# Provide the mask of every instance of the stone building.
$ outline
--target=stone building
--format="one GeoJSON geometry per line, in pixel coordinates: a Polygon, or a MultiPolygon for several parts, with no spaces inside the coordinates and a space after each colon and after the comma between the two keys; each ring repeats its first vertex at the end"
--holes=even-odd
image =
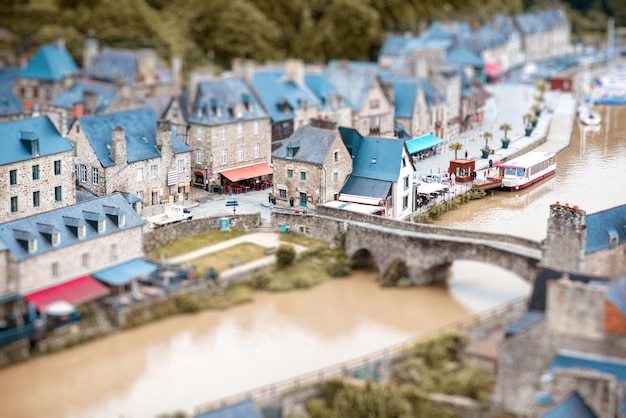
{"type": "Polygon", "coordinates": [[[44,107],[50,105],[62,90],[68,87],[79,73],[79,69],[65,48],[64,40],[60,40],[55,44],[50,44],[42,46],[28,62],[26,67],[17,72],[13,81],[13,90],[22,103],[25,109],[29,110],[35,107],[44,107]]]}
{"type": "Polygon", "coordinates": [[[261,184],[260,180],[268,180],[272,172],[271,165],[271,124],[269,115],[260,104],[249,86],[243,78],[223,78],[209,81],[200,81],[197,85],[193,109],[188,120],[189,125],[188,144],[193,150],[192,169],[194,184],[224,191],[233,187],[240,187],[261,184]]]}
{"type": "Polygon", "coordinates": [[[369,205],[381,210],[384,216],[399,220],[406,220],[412,215],[413,204],[416,200],[417,186],[415,180],[415,167],[404,141],[398,139],[362,136],[355,129],[339,127],[339,131],[352,160],[352,171],[340,191],[338,200],[369,205]]]}
{"type": "Polygon", "coordinates": [[[596,417],[622,417],[616,411],[626,411],[626,363],[623,359],[626,340],[626,275],[611,282],[592,280],[586,283],[569,279],[567,275],[561,278],[554,278],[547,286],[546,311],[538,321],[519,321],[520,327],[500,344],[497,371],[497,381],[493,399],[494,404],[507,412],[520,416],[569,416],[553,414],[575,404],[579,408],[590,409],[596,417]]]}
{"type": "Polygon", "coordinates": [[[69,141],[59,133],[48,117],[41,116],[36,118],[24,119],[0,124],[0,193],[0,200],[4,203],[0,213],[0,221],[5,222],[44,212],[74,204],[76,197],[73,175],[73,152],[69,141]]]}
{"type": "Polygon", "coordinates": [[[626,269],[626,205],[605,210],[589,215],[577,206],[562,205],[558,202],[550,206],[550,215],[548,221],[547,235],[543,243],[542,265],[571,273],[584,273],[598,276],[613,277],[623,273],[626,269]]]}
{"type": "Polygon", "coordinates": [[[191,176],[191,148],[184,144],[175,134],[169,122],[160,120],[155,112],[150,109],[145,108],[94,116],[78,117],[69,128],[68,136],[75,149],[74,169],[77,187],[96,196],[106,196],[116,192],[124,192],[136,197],[145,205],[153,205],[165,202],[172,203],[188,199],[191,176]]]}
{"type": "Polygon", "coordinates": [[[273,192],[279,204],[285,205],[289,204],[300,209],[314,208],[318,204],[322,204],[332,200],[337,200],[339,193],[352,169],[352,159],[345,146],[338,131],[333,123],[325,121],[313,121],[310,125],[297,129],[272,155],[274,174],[273,192]]]}

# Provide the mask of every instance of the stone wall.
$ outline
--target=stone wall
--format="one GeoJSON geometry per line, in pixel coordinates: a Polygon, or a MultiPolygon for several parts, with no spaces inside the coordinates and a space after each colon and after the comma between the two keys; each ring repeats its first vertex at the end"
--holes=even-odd
{"type": "Polygon", "coordinates": [[[531,416],[535,403],[535,396],[539,390],[540,377],[548,368],[559,350],[570,350],[612,357],[624,357],[623,337],[605,334],[602,339],[591,339],[557,333],[548,331],[547,321],[542,321],[523,332],[505,340],[500,344],[497,372],[496,386],[493,397],[494,405],[510,413],[526,416],[531,416]]]}
{"type": "Polygon", "coordinates": [[[547,282],[547,292],[546,305],[550,307],[545,315],[551,331],[565,334],[569,334],[592,339],[600,339],[604,334],[604,300],[607,289],[606,285],[594,285],[566,279],[558,279],[547,282]]]}
{"type": "Polygon", "coordinates": [[[571,207],[568,204],[562,205],[558,203],[550,205],[550,211],[547,228],[547,233],[543,248],[542,264],[546,267],[555,269],[561,271],[580,272],[581,264],[585,257],[586,239],[586,212],[575,206],[571,207]]]}
{"type": "Polygon", "coordinates": [[[232,216],[211,217],[196,219],[164,226],[144,233],[144,251],[148,253],[153,250],[160,247],[176,241],[190,235],[194,235],[200,233],[210,230],[215,230],[220,228],[220,218],[230,218],[230,228],[249,230],[259,227],[261,224],[261,216],[259,212],[255,214],[241,214],[232,216]]]}
{"type": "Polygon", "coordinates": [[[0,347],[0,368],[1,368],[30,359],[30,341],[27,339],[21,339],[14,342],[0,347]]]}

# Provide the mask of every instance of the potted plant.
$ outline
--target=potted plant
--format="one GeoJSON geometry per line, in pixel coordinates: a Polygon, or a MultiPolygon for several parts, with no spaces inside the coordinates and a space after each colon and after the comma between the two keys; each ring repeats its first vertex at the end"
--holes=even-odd
{"type": "Polygon", "coordinates": [[[539,117],[541,113],[541,107],[539,103],[536,103],[532,105],[531,109],[534,113],[535,117],[539,117]]]}
{"type": "Polygon", "coordinates": [[[531,115],[529,119],[530,123],[534,129],[536,127],[538,120],[536,116],[535,115],[531,115]]]}
{"type": "Polygon", "coordinates": [[[295,200],[293,196],[289,198],[289,203],[292,208],[294,205],[295,200]]]}
{"type": "Polygon", "coordinates": [[[500,131],[501,129],[504,133],[504,138],[501,138],[502,146],[505,149],[507,149],[511,140],[508,137],[508,133],[511,129],[512,131],[512,127],[509,123],[505,123],[500,126],[500,131]]]}
{"type": "Polygon", "coordinates": [[[482,158],[488,158],[491,151],[491,149],[489,146],[489,141],[492,139],[493,135],[491,132],[485,132],[481,135],[485,141],[485,145],[481,150],[482,154],[482,158]]]}
{"type": "Polygon", "coordinates": [[[525,134],[526,136],[530,136],[533,130],[533,127],[531,123],[530,122],[526,124],[525,129],[525,134]]]}

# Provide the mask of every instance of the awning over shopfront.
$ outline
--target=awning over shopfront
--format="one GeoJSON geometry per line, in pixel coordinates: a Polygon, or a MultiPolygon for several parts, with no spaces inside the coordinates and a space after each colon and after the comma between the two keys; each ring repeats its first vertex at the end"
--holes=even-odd
{"type": "Polygon", "coordinates": [[[75,305],[87,302],[105,296],[109,293],[109,289],[90,276],[85,276],[51,287],[25,295],[24,299],[34,304],[39,312],[45,312],[47,307],[58,301],[64,301],[75,305]]]}
{"type": "Polygon", "coordinates": [[[375,206],[367,204],[363,204],[351,202],[335,201],[331,201],[321,205],[324,206],[346,210],[353,212],[365,214],[372,214],[384,212],[386,208],[379,206],[375,206]]]}
{"type": "Polygon", "coordinates": [[[154,264],[141,259],[134,259],[110,268],[94,273],[93,276],[100,281],[112,286],[122,286],[127,284],[135,278],[148,276],[157,270],[158,266],[154,264]]]}
{"type": "Polygon", "coordinates": [[[439,138],[432,134],[428,134],[423,136],[406,141],[407,151],[412,155],[422,151],[430,149],[434,147],[442,144],[445,142],[443,139],[439,138]]]}
{"type": "Polygon", "coordinates": [[[230,181],[235,182],[248,179],[265,175],[273,174],[273,169],[266,163],[259,163],[251,165],[223,171],[218,173],[230,180],[230,181]]]}
{"type": "Polygon", "coordinates": [[[492,63],[488,63],[485,67],[485,72],[487,76],[491,77],[495,77],[499,76],[502,71],[502,69],[498,64],[492,63]]]}

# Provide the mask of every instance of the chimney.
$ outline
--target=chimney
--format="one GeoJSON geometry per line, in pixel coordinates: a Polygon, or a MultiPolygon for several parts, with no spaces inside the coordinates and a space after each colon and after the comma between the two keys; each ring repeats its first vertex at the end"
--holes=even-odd
{"type": "Polygon", "coordinates": [[[99,94],[95,92],[91,91],[83,91],[83,111],[88,115],[95,115],[98,107],[98,102],[99,94]]]}
{"type": "Polygon", "coordinates": [[[294,59],[288,59],[285,65],[285,69],[286,77],[297,85],[302,87],[304,84],[304,64],[302,60],[294,59]]]}
{"type": "Polygon", "coordinates": [[[56,45],[61,49],[65,50],[66,48],[65,39],[62,37],[60,37],[56,39],[56,45]]]}
{"type": "Polygon", "coordinates": [[[110,155],[115,164],[125,165],[127,163],[127,159],[126,140],[124,130],[123,128],[118,126],[114,129],[112,133],[112,137],[110,155]]]}
{"type": "Polygon", "coordinates": [[[99,53],[99,44],[97,40],[93,38],[87,38],[84,43],[83,56],[83,71],[88,71],[96,58],[98,57],[99,53]]]}
{"type": "Polygon", "coordinates": [[[157,75],[157,59],[156,52],[152,49],[147,49],[147,48],[139,51],[137,63],[137,76],[140,82],[142,81],[145,85],[150,85],[155,84],[158,78],[157,75]]]}
{"type": "Polygon", "coordinates": [[[162,156],[167,152],[171,153],[173,156],[172,135],[171,123],[167,120],[162,119],[157,122],[156,143],[157,148],[160,152],[162,156]]]}
{"type": "Polygon", "coordinates": [[[568,271],[573,273],[581,271],[585,255],[587,235],[586,222],[586,212],[580,209],[576,206],[572,207],[566,202],[564,206],[558,203],[550,205],[550,211],[547,228],[547,234],[543,244],[542,265],[546,267],[553,268],[562,271],[568,271]]]}
{"type": "Polygon", "coordinates": [[[182,84],[182,60],[180,56],[173,56],[171,59],[171,67],[173,80],[175,85],[177,89],[180,89],[182,84]]]}
{"type": "Polygon", "coordinates": [[[310,125],[313,127],[328,130],[336,130],[337,126],[336,122],[330,120],[324,119],[323,119],[320,114],[319,118],[311,119],[310,125]]]}

